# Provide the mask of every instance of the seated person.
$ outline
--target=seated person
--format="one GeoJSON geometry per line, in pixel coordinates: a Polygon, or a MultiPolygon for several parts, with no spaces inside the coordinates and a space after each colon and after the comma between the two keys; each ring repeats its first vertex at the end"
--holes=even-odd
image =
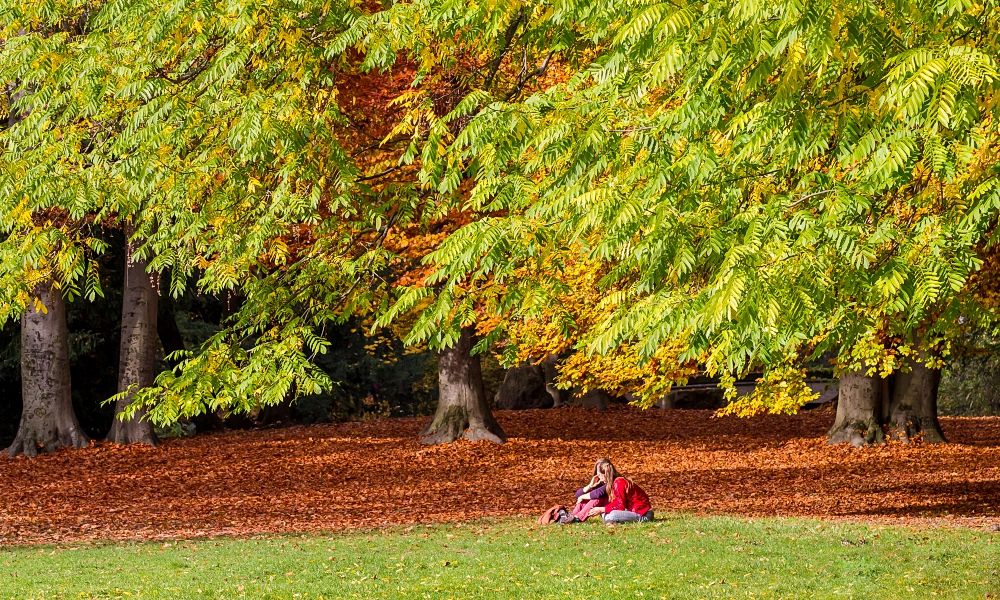
{"type": "Polygon", "coordinates": [[[595,464],[594,473],[590,483],[576,492],[576,504],[572,511],[572,516],[575,518],[573,522],[584,521],[590,516],[590,511],[594,508],[604,506],[607,502],[606,485],[599,480],[598,473],[598,467],[604,463],[601,462],[608,462],[607,459],[601,459],[595,464]]]}
{"type": "Polygon", "coordinates": [[[641,487],[619,474],[611,462],[604,459],[604,463],[598,460],[597,475],[601,483],[605,483],[608,500],[606,505],[593,507],[588,511],[588,516],[603,515],[604,524],[651,521],[654,516],[648,496],[641,487]]]}

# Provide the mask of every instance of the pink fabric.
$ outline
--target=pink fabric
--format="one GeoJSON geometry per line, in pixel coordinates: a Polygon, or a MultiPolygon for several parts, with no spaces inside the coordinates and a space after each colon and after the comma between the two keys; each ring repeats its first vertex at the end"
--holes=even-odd
{"type": "Polygon", "coordinates": [[[586,501],[575,506],[572,512],[573,515],[582,521],[587,521],[588,513],[592,508],[597,507],[604,506],[606,502],[606,498],[602,497],[597,499],[586,501]]]}

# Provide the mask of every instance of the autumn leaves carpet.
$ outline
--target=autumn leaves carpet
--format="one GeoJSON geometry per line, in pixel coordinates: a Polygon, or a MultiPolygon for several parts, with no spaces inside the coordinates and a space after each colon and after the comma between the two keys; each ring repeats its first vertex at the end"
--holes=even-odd
{"type": "Polygon", "coordinates": [[[932,446],[894,444],[869,450],[826,445],[823,435],[832,422],[832,412],[808,412],[792,417],[716,418],[708,411],[663,411],[613,407],[603,414],[581,408],[497,413],[510,439],[506,445],[461,442],[429,447],[415,441],[425,419],[400,419],[259,431],[236,431],[168,441],[158,448],[104,445],[29,459],[0,459],[0,545],[103,539],[147,539],[274,532],[331,530],[422,522],[460,522],[500,515],[532,515],[551,505],[572,500],[572,490],[586,482],[593,460],[605,455],[650,492],[656,512],[683,511],[762,516],[782,515],[892,522],[942,523],[991,528],[1000,518],[1000,418],[941,419],[951,445],[932,446]]]}

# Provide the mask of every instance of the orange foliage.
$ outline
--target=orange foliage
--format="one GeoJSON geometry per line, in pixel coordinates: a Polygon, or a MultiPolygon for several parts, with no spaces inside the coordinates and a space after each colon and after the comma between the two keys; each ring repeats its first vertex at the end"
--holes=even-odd
{"type": "Polygon", "coordinates": [[[1000,248],[996,245],[980,248],[979,256],[983,263],[979,271],[973,273],[969,279],[967,286],[976,302],[988,310],[995,311],[1000,307],[1000,248]]]}
{"type": "Polygon", "coordinates": [[[681,363],[678,358],[685,349],[684,340],[674,340],[656,349],[652,356],[642,357],[638,343],[620,346],[604,354],[587,351],[585,346],[595,327],[607,313],[617,308],[613,300],[617,290],[601,288],[600,281],[607,271],[601,266],[580,261],[569,263],[557,277],[566,287],[565,293],[559,294],[556,303],[545,305],[540,315],[512,320],[504,325],[511,343],[516,349],[517,361],[537,360],[552,354],[567,355],[558,367],[558,385],[565,389],[576,388],[582,392],[599,389],[620,397],[631,395],[637,406],[650,407],[676,384],[684,384],[697,373],[697,365],[692,361],[681,363]]]}
{"type": "Polygon", "coordinates": [[[470,213],[454,211],[443,218],[435,220],[428,225],[412,224],[406,227],[397,227],[389,231],[383,245],[397,256],[392,265],[395,272],[394,284],[401,286],[423,286],[427,277],[435,270],[435,265],[426,265],[421,262],[425,256],[436,249],[440,243],[457,230],[472,221],[474,217],[470,213]]]}

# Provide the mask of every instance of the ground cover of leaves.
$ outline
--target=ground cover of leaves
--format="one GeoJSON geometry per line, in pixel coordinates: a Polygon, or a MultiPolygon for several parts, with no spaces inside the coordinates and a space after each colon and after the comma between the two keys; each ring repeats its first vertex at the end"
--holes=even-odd
{"type": "Polygon", "coordinates": [[[1000,418],[944,418],[941,423],[951,445],[898,444],[863,449],[827,445],[823,435],[834,419],[831,411],[809,411],[796,416],[770,416],[751,419],[715,418],[710,411],[647,411],[615,406],[603,413],[580,408],[497,413],[498,419],[511,439],[503,445],[464,442],[426,447],[415,438],[427,418],[395,419],[257,431],[235,431],[167,441],[158,448],[104,444],[27,459],[0,459],[0,545],[252,534],[268,532],[334,531],[349,528],[436,522],[462,522],[502,515],[535,515],[553,504],[571,502],[572,491],[587,481],[594,460],[604,455],[649,492],[656,512],[720,513],[747,516],[792,516],[994,528],[1000,521],[1000,418]]]}

